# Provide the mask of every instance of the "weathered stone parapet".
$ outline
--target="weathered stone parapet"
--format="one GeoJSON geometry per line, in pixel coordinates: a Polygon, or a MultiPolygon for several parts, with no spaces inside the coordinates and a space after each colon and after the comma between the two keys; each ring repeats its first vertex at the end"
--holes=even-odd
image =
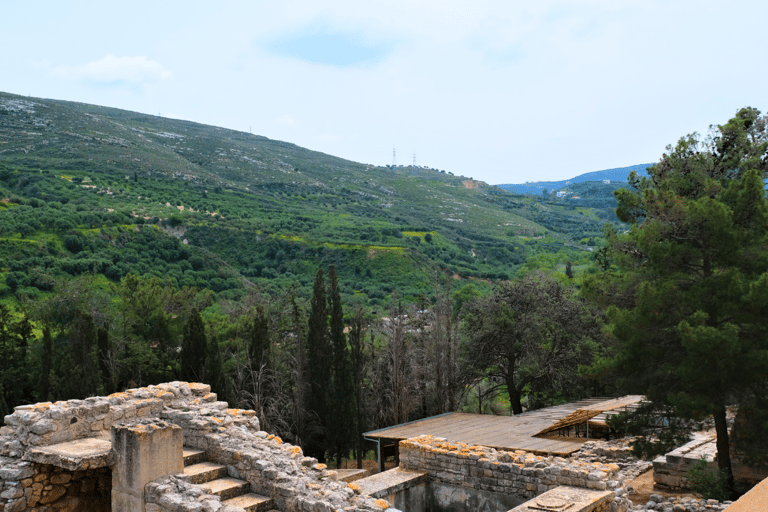
{"type": "Polygon", "coordinates": [[[400,442],[400,465],[403,469],[426,471],[431,479],[453,485],[492,492],[516,495],[528,499],[562,485],[573,486],[603,491],[621,488],[622,483],[618,475],[619,467],[615,464],[592,463],[575,461],[558,457],[545,457],[522,451],[508,452],[495,450],[491,448],[451,442],[430,436],[421,436],[400,442]]]}
{"type": "Polygon", "coordinates": [[[4,417],[6,425],[0,429],[0,456],[24,458],[31,448],[47,446],[89,438],[110,439],[112,424],[148,417],[157,417],[166,406],[192,411],[193,416],[198,409],[218,410],[227,408],[226,402],[217,402],[217,398],[208,385],[182,382],[171,382],[153,386],[129,390],[104,397],[93,397],[82,400],[61,401],[53,403],[48,402],[16,407],[14,413],[4,417]]]}
{"type": "Polygon", "coordinates": [[[144,488],[148,483],[159,478],[183,472],[183,447],[182,432],[180,427],[160,419],[146,418],[126,424],[114,425],[112,429],[112,445],[117,460],[112,473],[112,507],[117,511],[130,511],[143,512],[145,499],[144,488]]]}

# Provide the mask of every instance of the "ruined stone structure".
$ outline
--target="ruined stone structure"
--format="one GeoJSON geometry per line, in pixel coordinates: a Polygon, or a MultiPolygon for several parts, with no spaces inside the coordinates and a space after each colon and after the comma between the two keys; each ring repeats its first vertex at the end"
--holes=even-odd
{"type": "MultiPolygon", "coordinates": [[[[87,510],[93,512],[216,512],[273,511],[292,512],[373,511],[444,512],[456,510],[521,511],[566,509],[570,512],[620,512],[632,509],[624,482],[633,475],[610,461],[610,455],[624,457],[625,445],[605,450],[586,443],[590,459],[535,455],[524,451],[502,451],[423,435],[400,442],[400,467],[348,483],[311,457],[305,457],[301,449],[261,430],[255,412],[229,408],[204,384],[173,382],[99,397],[17,407],[0,430],[0,512],[43,512],[87,510]]],[[[705,510],[723,510],[714,504],[705,510]]]]}
{"type": "Polygon", "coordinates": [[[346,510],[379,511],[389,507],[387,503],[359,494],[314,459],[305,457],[299,447],[292,446],[261,430],[254,412],[228,408],[205,384],[173,382],[119,393],[109,396],[17,407],[14,413],[5,417],[6,426],[0,429],[0,508],[3,512],[78,510],[100,511],[197,512],[223,510],[229,505],[227,512],[244,511],[242,507],[227,504],[228,494],[212,484],[196,484],[184,473],[182,444],[203,454],[221,477],[215,479],[255,496],[249,510],[277,510],[289,512],[346,510]]]}
{"type": "MultiPolygon", "coordinates": [[[[688,469],[694,464],[702,460],[706,461],[707,466],[713,470],[718,467],[716,456],[717,452],[715,432],[698,432],[692,434],[692,439],[684,445],[679,447],[664,455],[657,457],[653,462],[655,484],[662,488],[677,491],[684,491],[689,489],[687,474],[688,469]]],[[[732,456],[734,479],[756,484],[768,477],[768,466],[750,467],[742,464],[737,453],[732,456]]]]}

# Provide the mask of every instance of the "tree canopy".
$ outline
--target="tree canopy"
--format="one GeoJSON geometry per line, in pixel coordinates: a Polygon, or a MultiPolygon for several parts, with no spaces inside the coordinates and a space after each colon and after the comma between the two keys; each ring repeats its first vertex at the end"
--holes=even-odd
{"type": "Polygon", "coordinates": [[[653,401],[672,406],[681,417],[696,418],[714,414],[717,434],[718,463],[732,478],[725,406],[747,400],[765,401],[768,376],[768,204],[763,184],[768,170],[768,135],[765,118],[756,109],[744,108],[726,124],[712,127],[710,136],[702,141],[694,134],[681,138],[675,147],[668,146],[659,163],[649,168],[649,178],[630,175],[631,188],[617,191],[619,219],[632,224],[627,234],[608,233],[609,245],[607,256],[613,267],[587,284],[587,293],[613,305],[607,310],[614,344],[611,356],[604,358],[597,369],[615,377],[624,391],[644,393],[653,401]]]}
{"type": "Polygon", "coordinates": [[[578,366],[591,363],[601,333],[598,315],[580,301],[572,298],[572,289],[547,276],[532,274],[518,281],[503,283],[490,295],[477,299],[470,304],[464,316],[464,327],[470,341],[465,356],[478,377],[492,379],[498,383],[504,383],[509,394],[512,410],[516,415],[523,412],[521,399],[525,391],[531,396],[537,392],[549,392],[578,393],[578,366]]]}

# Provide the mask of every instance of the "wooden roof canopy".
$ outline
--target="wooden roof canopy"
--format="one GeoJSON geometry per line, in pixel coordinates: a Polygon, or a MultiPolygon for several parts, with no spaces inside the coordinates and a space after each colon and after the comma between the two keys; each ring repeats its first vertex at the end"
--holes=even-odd
{"type": "Polygon", "coordinates": [[[583,425],[588,422],[596,430],[607,430],[606,417],[625,410],[636,408],[643,399],[639,394],[617,398],[592,398],[528,412],[514,416],[498,416],[462,413],[448,413],[365,433],[367,439],[377,441],[380,447],[395,444],[401,440],[424,435],[430,435],[456,442],[485,446],[501,450],[524,450],[539,454],[549,454],[566,457],[579,450],[588,438],[556,437],[553,433],[572,426],[583,425]]]}

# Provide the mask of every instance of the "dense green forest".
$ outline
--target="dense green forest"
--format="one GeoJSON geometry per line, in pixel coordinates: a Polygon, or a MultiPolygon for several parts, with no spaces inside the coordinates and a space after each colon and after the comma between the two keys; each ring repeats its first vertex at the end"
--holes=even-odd
{"type": "MultiPolygon", "coordinates": [[[[371,167],[249,134],[102,107],[0,94],[0,418],[18,404],[95,395],[174,379],[205,381],[231,405],[256,410],[265,429],[297,444],[321,460],[364,454],[360,432],[453,410],[506,414],[597,394],[641,392],[687,416],[700,416],[707,407],[684,407],[667,393],[639,388],[616,372],[630,331],[639,346],[660,347],[685,337],[681,321],[690,323],[698,311],[682,311],[665,325],[643,326],[644,280],[652,282],[665,272],[642,264],[655,258],[656,248],[680,243],[676,238],[652,238],[641,227],[678,220],[659,206],[684,187],[723,193],[722,207],[739,212],[745,168],[765,177],[765,118],[750,110],[723,133],[742,142],[741,153],[725,153],[716,140],[701,144],[696,154],[671,147],[645,179],[634,174],[629,184],[586,182],[569,185],[566,194],[517,195],[461,176],[421,167],[371,167]],[[688,184],[698,154],[711,155],[697,170],[702,178],[688,184]]],[[[754,370],[753,385],[726,391],[762,411],[765,371],[754,370]]],[[[744,227],[755,238],[744,254],[754,255],[765,239],[762,226],[744,227]]],[[[747,281],[759,288],[765,263],[757,258],[747,281]]],[[[736,344],[732,351],[760,359],[763,348],[736,344]]],[[[724,272],[730,261],[712,262],[724,272]]],[[[766,203],[763,192],[749,204],[766,203]]],[[[744,236],[727,243],[746,244],[744,236]]]]}

